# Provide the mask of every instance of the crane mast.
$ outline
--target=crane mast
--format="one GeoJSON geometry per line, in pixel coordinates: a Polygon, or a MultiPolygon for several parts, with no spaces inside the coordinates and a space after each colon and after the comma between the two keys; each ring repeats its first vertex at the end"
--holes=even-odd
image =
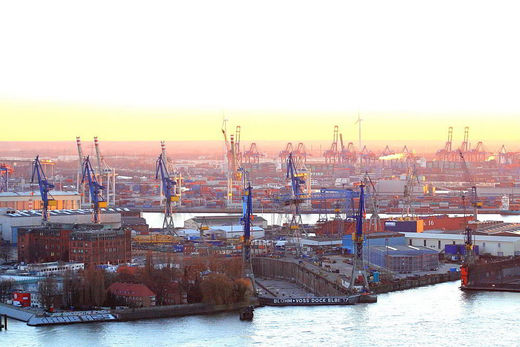
{"type": "Polygon", "coordinates": [[[301,234],[301,228],[303,223],[300,211],[300,205],[304,200],[304,195],[305,195],[302,191],[302,187],[304,187],[306,182],[303,178],[304,176],[298,173],[295,163],[293,159],[293,153],[291,152],[288,157],[287,162],[286,178],[290,179],[291,187],[291,193],[289,203],[291,205],[292,215],[289,225],[290,230],[292,230],[294,234],[292,235],[295,237],[298,244],[297,250],[300,251],[299,246],[301,234]]]}
{"type": "Polygon", "coordinates": [[[354,254],[353,263],[350,286],[352,291],[356,285],[356,281],[361,282],[362,292],[368,292],[369,288],[367,276],[364,265],[363,258],[363,244],[364,238],[363,225],[363,221],[365,217],[364,186],[363,182],[360,186],[360,191],[358,212],[355,217],[356,219],[356,227],[355,231],[352,235],[353,241],[354,254]]]}
{"type": "Polygon", "coordinates": [[[108,165],[105,161],[100,151],[98,137],[94,137],[94,142],[96,154],[98,170],[97,178],[100,184],[103,184],[103,176],[106,175],[105,196],[105,200],[109,206],[111,204],[115,205],[115,179],[116,175],[115,170],[108,165]]]}
{"type": "Polygon", "coordinates": [[[43,224],[47,222],[49,217],[48,212],[48,206],[56,206],[56,200],[48,198],[50,190],[54,188],[54,185],[48,182],[41,164],[39,160],[39,156],[37,156],[33,162],[33,166],[31,180],[33,184],[36,176],[39,186],[41,199],[43,203],[42,210],[42,222],[43,224]]]}
{"type": "Polygon", "coordinates": [[[85,203],[85,188],[83,184],[82,183],[82,179],[81,179],[83,171],[83,160],[84,160],[81,141],[80,137],[76,137],[76,141],[78,153],[79,160],[78,162],[77,185],[78,191],[80,195],[81,200],[80,201],[80,209],[85,203]]]}
{"type": "Polygon", "coordinates": [[[246,177],[248,177],[247,172],[241,168],[242,169],[238,169],[243,172],[245,177],[244,182],[244,193],[242,198],[243,212],[241,221],[243,224],[243,229],[244,233],[243,238],[243,253],[244,273],[245,277],[250,279],[254,293],[256,293],[255,286],[254,276],[252,268],[251,253],[251,223],[253,216],[252,194],[252,190],[251,183],[246,177]]]}
{"type": "Polygon", "coordinates": [[[164,213],[163,228],[167,234],[175,235],[173,216],[172,207],[172,202],[178,201],[178,196],[175,195],[175,188],[176,182],[170,178],[166,162],[166,159],[161,152],[156,162],[156,179],[160,179],[161,181],[162,192],[165,198],[165,206],[164,213]]]}
{"type": "Polygon", "coordinates": [[[92,166],[88,155],[84,160],[83,164],[82,177],[81,183],[83,184],[87,181],[89,188],[89,193],[92,207],[93,211],[93,223],[98,224],[101,222],[100,217],[100,208],[107,208],[107,203],[103,199],[102,195],[102,191],[104,188],[97,180],[95,172],[92,166]]]}
{"type": "Polygon", "coordinates": [[[227,203],[229,207],[233,202],[233,181],[240,181],[241,177],[241,174],[238,169],[241,167],[240,140],[240,136],[241,130],[240,126],[237,126],[235,135],[231,134],[228,141],[228,136],[226,128],[226,120],[223,120],[222,131],[226,147],[227,159],[227,203]]]}

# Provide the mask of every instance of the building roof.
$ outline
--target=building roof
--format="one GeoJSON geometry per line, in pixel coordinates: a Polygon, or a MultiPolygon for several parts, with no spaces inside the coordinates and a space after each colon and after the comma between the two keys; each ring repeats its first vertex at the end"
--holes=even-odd
{"type": "MultiPolygon", "coordinates": [[[[0,215],[10,217],[18,217],[16,218],[25,217],[41,217],[41,210],[15,210],[7,208],[2,208],[0,211],[0,215]]],[[[50,210],[49,212],[50,216],[57,216],[80,215],[88,215],[92,214],[92,209],[63,209],[61,210],[50,210]]],[[[126,208],[103,208],[100,209],[103,214],[120,213],[123,211],[130,211],[126,208]]]]}
{"type": "Polygon", "coordinates": [[[116,282],[109,286],[108,291],[115,295],[127,297],[149,297],[157,295],[149,289],[146,285],[142,284],[126,283],[120,282],[116,282]]]}
{"type": "MultiPolygon", "coordinates": [[[[216,226],[211,226],[209,230],[214,231],[218,230],[223,231],[227,233],[236,232],[243,232],[244,226],[242,225],[218,225],[216,226]]],[[[250,228],[252,232],[257,231],[263,231],[264,229],[260,227],[256,226],[251,226],[250,228]]]]}
{"type": "MultiPolygon", "coordinates": [[[[196,216],[190,219],[197,223],[208,224],[217,223],[221,223],[224,221],[230,222],[234,222],[241,219],[243,215],[237,214],[233,215],[211,216],[196,216]]],[[[261,222],[266,221],[263,217],[256,215],[255,215],[251,222],[261,222]]]]}
{"type": "MultiPolygon", "coordinates": [[[[40,196],[40,194],[39,190],[34,190],[36,191],[15,192],[0,192],[0,197],[16,197],[35,196],[40,196]]],[[[80,196],[79,192],[73,191],[62,191],[52,190],[52,192],[51,192],[53,196],[80,196]]]]}
{"type": "MultiPolygon", "coordinates": [[[[448,233],[436,234],[438,233],[433,234],[422,232],[424,233],[406,232],[401,232],[407,238],[425,239],[446,240],[464,240],[464,235],[460,234],[446,234],[448,233]]],[[[520,236],[505,236],[483,235],[475,235],[474,237],[476,241],[485,241],[508,242],[520,242],[520,236]]]]}
{"type": "Polygon", "coordinates": [[[437,254],[438,252],[434,250],[424,247],[419,246],[401,245],[393,245],[391,246],[371,246],[370,249],[371,251],[376,250],[382,252],[384,252],[390,256],[397,255],[407,255],[430,254],[437,254]]]}

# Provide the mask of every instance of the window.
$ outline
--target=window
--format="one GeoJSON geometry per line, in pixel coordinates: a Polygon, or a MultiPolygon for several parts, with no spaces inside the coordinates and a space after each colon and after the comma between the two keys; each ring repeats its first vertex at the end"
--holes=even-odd
{"type": "Polygon", "coordinates": [[[441,249],[441,242],[442,241],[438,240],[438,249],[441,249]]]}
{"type": "Polygon", "coordinates": [[[451,243],[454,245],[457,243],[454,241],[451,243]]]}
{"type": "Polygon", "coordinates": [[[426,247],[426,240],[423,240],[424,247],[426,247]]]}
{"type": "Polygon", "coordinates": [[[498,248],[501,248],[501,243],[498,243],[498,248]]]}
{"type": "Polygon", "coordinates": [[[411,247],[412,243],[412,239],[409,240],[409,244],[411,247]]]}

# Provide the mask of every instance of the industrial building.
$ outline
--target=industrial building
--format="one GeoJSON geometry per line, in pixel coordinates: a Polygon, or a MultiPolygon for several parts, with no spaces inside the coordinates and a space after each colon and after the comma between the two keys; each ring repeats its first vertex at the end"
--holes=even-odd
{"type": "MultiPolygon", "coordinates": [[[[39,191],[28,191],[24,192],[0,192],[0,208],[6,208],[18,210],[37,210],[42,208],[43,204],[40,193],[39,191]]],[[[52,205],[49,205],[49,210],[58,209],[76,209],[80,208],[81,198],[80,193],[73,191],[52,191],[52,196],[54,201],[52,205]]]]}
{"type": "MultiPolygon", "coordinates": [[[[374,246],[402,246],[406,245],[406,241],[404,235],[400,233],[390,232],[376,232],[365,234],[365,241],[363,244],[364,248],[364,252],[367,253],[369,247],[374,246]]],[[[352,235],[345,235],[342,239],[342,249],[346,252],[352,254],[354,248],[352,237],[352,235]]]]}
{"type": "MultiPolygon", "coordinates": [[[[187,220],[184,223],[185,228],[198,230],[202,226],[212,227],[213,226],[227,226],[240,225],[241,223],[240,221],[243,215],[225,215],[223,216],[197,216],[187,220]]],[[[252,226],[257,226],[263,229],[267,228],[267,220],[255,214],[252,219],[252,226]]]]}
{"type": "MultiPolygon", "coordinates": [[[[511,256],[520,255],[520,235],[516,236],[479,235],[474,235],[474,245],[479,247],[480,254],[489,254],[495,256],[511,256]]],[[[424,233],[405,232],[404,234],[407,244],[413,246],[420,246],[439,251],[444,250],[446,245],[464,244],[464,235],[460,234],[438,233],[424,233]]]]}
{"type": "MultiPolygon", "coordinates": [[[[0,227],[1,235],[3,240],[14,244],[18,243],[18,228],[27,228],[41,226],[42,222],[41,211],[31,210],[13,210],[5,208],[0,209],[0,227]]],[[[92,210],[88,209],[67,209],[63,210],[53,210],[49,211],[49,218],[51,222],[63,224],[89,224],[92,220],[92,210]]],[[[107,208],[101,210],[101,223],[108,226],[115,228],[121,227],[121,212],[129,210],[125,208],[107,208]]]]}
{"type": "Polygon", "coordinates": [[[434,250],[423,247],[409,246],[373,246],[369,248],[368,257],[371,264],[383,267],[391,271],[399,273],[408,273],[424,271],[432,271],[437,269],[439,265],[438,252],[434,250]]]}

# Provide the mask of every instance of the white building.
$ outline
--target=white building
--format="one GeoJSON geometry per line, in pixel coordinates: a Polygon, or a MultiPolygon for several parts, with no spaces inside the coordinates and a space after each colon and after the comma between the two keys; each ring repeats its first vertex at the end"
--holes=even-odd
{"type": "MultiPolygon", "coordinates": [[[[3,240],[12,243],[17,243],[18,228],[23,227],[33,227],[40,226],[42,222],[41,210],[15,210],[4,208],[0,208],[0,235],[3,240]]],[[[72,224],[87,224],[92,222],[92,209],[80,209],[66,210],[53,210],[49,211],[49,222],[53,223],[72,224]]],[[[101,209],[101,222],[115,228],[121,227],[121,211],[129,209],[112,208],[101,209]]]]}
{"type": "Polygon", "coordinates": [[[64,275],[68,271],[75,272],[84,269],[84,263],[74,262],[48,262],[46,263],[37,263],[25,265],[20,267],[21,270],[25,270],[34,273],[38,276],[60,275],[64,275]]]}
{"type": "MultiPolygon", "coordinates": [[[[482,235],[474,235],[474,245],[478,245],[480,254],[488,253],[494,256],[511,256],[520,255],[520,236],[504,236],[482,235]]],[[[440,251],[445,250],[445,245],[460,244],[464,244],[464,235],[460,234],[434,233],[424,233],[402,232],[404,233],[407,245],[417,246],[421,246],[440,251]]]]}

